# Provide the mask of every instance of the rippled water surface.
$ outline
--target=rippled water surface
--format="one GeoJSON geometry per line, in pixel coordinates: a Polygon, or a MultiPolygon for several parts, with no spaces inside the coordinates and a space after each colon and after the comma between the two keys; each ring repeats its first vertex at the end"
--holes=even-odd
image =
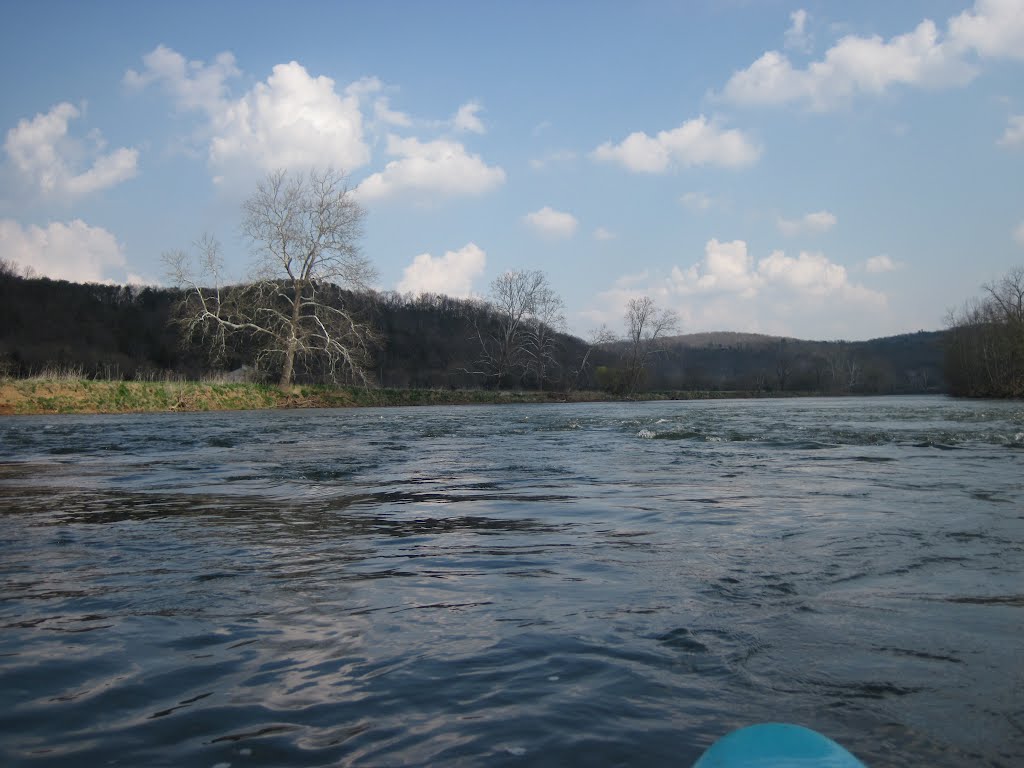
{"type": "Polygon", "coordinates": [[[783,719],[817,728],[842,742],[871,765],[1024,765],[1024,404],[884,398],[346,410],[0,418],[0,765],[130,766],[409,765],[687,766],[725,730],[754,722],[783,719]]]}

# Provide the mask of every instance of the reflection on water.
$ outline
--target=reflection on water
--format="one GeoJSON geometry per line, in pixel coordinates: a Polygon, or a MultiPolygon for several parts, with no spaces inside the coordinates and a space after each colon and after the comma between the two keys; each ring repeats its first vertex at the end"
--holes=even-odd
{"type": "Polygon", "coordinates": [[[722,732],[752,722],[781,719],[810,725],[842,741],[871,765],[1015,765],[1024,762],[1024,669],[1019,661],[1024,612],[1024,406],[906,398],[480,407],[95,417],[8,418],[0,420],[0,759],[3,765],[687,765],[722,732]]]}

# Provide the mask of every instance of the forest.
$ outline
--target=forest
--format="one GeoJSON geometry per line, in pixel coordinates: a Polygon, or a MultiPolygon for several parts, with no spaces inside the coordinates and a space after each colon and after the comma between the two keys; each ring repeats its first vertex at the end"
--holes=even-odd
{"type": "MultiPolygon", "coordinates": [[[[54,369],[80,371],[84,377],[149,380],[170,376],[195,379],[215,374],[254,378],[273,376],[252,367],[255,349],[241,338],[214,361],[201,345],[189,343],[181,324],[173,321],[184,294],[180,289],[76,283],[20,275],[10,266],[0,269],[0,374],[21,378],[54,369]]],[[[531,356],[513,357],[500,375],[486,364],[484,342],[500,334],[506,319],[495,303],[430,294],[413,297],[390,292],[353,292],[331,287],[329,301],[347,306],[366,321],[375,340],[366,365],[368,385],[395,388],[488,388],[574,390],[604,390],[624,395],[630,340],[605,337],[588,341],[562,332],[551,332],[546,365],[538,367],[531,356]]],[[[890,394],[944,392],[944,332],[923,332],[860,342],[827,342],[734,333],[664,335],[650,350],[636,391],[706,391],[764,393],[890,394]]],[[[315,382],[325,380],[325,371],[312,364],[296,369],[296,381],[315,382]]]]}

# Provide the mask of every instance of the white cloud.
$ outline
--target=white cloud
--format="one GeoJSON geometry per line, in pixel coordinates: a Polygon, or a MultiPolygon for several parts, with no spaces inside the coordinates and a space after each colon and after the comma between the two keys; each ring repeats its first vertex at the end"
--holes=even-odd
{"type": "MultiPolygon", "coordinates": [[[[296,60],[274,66],[269,77],[234,99],[227,85],[241,74],[231,53],[221,53],[211,62],[189,61],[175,51],[161,45],[143,57],[144,69],[125,73],[125,83],[136,88],[158,83],[170,92],[178,109],[199,112],[207,118],[203,133],[208,145],[208,161],[215,181],[278,169],[329,166],[349,172],[370,163],[371,149],[364,135],[364,110],[369,110],[372,97],[373,125],[410,127],[415,122],[408,114],[392,109],[388,98],[379,94],[386,87],[377,77],[362,78],[342,88],[327,76],[313,76],[296,60]]],[[[425,141],[388,135],[387,153],[398,158],[387,163],[385,169],[368,177],[357,189],[364,198],[382,198],[405,190],[452,195],[478,194],[504,182],[506,173],[499,167],[488,167],[479,156],[468,153],[462,144],[452,141],[425,141]]],[[[477,114],[483,108],[473,101],[463,105],[451,122],[459,130],[482,133],[485,129],[477,114]]],[[[450,123],[431,123],[436,128],[450,123]]]]}
{"type": "Polygon", "coordinates": [[[825,111],[843,106],[856,94],[881,94],[894,85],[937,87],[961,85],[973,78],[975,69],[956,55],[948,45],[939,41],[935,24],[926,19],[912,32],[885,40],[877,36],[869,37],[845,36],[829,49],[822,60],[810,63],[806,68],[795,68],[785,55],[777,51],[768,51],[747,68],[734,73],[726,85],[723,94],[728,101],[744,105],[771,105],[801,102],[814,111],[825,111]]]}
{"type": "MultiPolygon", "coordinates": [[[[976,0],[973,8],[949,19],[943,35],[932,20],[925,19],[912,31],[886,40],[879,36],[846,35],[837,41],[820,60],[812,62],[805,68],[794,67],[788,57],[778,51],[767,51],[748,67],[733,74],[722,92],[725,100],[744,105],[770,105],[801,103],[813,111],[825,111],[845,106],[856,94],[879,95],[897,85],[935,88],[954,87],[966,84],[976,76],[978,69],[970,56],[1024,59],[1024,11],[1019,0],[976,0]]],[[[801,25],[793,14],[794,29],[801,25]]]]}
{"type": "Polygon", "coordinates": [[[801,252],[794,258],[779,250],[755,261],[745,240],[723,242],[713,239],[706,242],[704,258],[687,268],[674,267],[668,276],[632,275],[619,278],[613,287],[598,296],[599,307],[580,313],[592,322],[617,323],[629,299],[644,295],[652,296],[659,306],[677,309],[687,330],[730,330],[793,335],[795,328],[813,327],[817,338],[848,337],[848,328],[856,321],[862,329],[868,317],[880,331],[885,328],[887,300],[885,295],[850,280],[847,270],[820,253],[801,252]]]}
{"type": "Polygon", "coordinates": [[[91,227],[78,218],[67,223],[52,222],[44,228],[33,225],[24,228],[15,220],[3,219],[0,223],[0,252],[23,268],[30,267],[38,274],[53,278],[79,282],[110,282],[111,278],[107,272],[109,268],[124,268],[125,260],[121,246],[110,232],[100,227],[91,227]]]}
{"type": "Polygon", "coordinates": [[[210,161],[214,166],[237,165],[255,165],[267,171],[279,168],[297,168],[328,164],[347,171],[362,166],[370,160],[370,150],[363,138],[362,119],[358,96],[353,94],[339,95],[335,90],[334,81],[326,76],[311,77],[302,65],[292,62],[275,66],[267,81],[258,83],[240,100],[229,103],[214,116],[215,134],[210,143],[210,161]]]}
{"type": "Polygon", "coordinates": [[[885,254],[870,257],[865,263],[865,268],[867,272],[877,274],[896,270],[900,265],[885,254]]]}
{"type": "Polygon", "coordinates": [[[673,267],[670,279],[673,292],[681,294],[715,291],[735,293],[748,298],[754,296],[763,282],[762,277],[754,270],[753,260],[748,251],[746,242],[739,240],[723,243],[714,238],[707,242],[703,261],[685,270],[673,267]]]}
{"type": "Polygon", "coordinates": [[[847,271],[843,266],[830,262],[822,253],[800,252],[796,258],[787,256],[781,251],[773,251],[770,255],[758,262],[758,273],[769,283],[780,283],[802,294],[820,296],[846,293],[848,297],[867,298],[873,293],[866,289],[849,283],[847,271]]]}
{"type": "Polygon", "coordinates": [[[162,45],[142,57],[145,67],[141,72],[129,69],[124,76],[125,85],[136,88],[143,88],[154,82],[160,82],[172,92],[178,108],[184,110],[204,110],[212,113],[218,111],[227,100],[227,88],[226,81],[241,74],[231,53],[225,52],[219,54],[210,65],[197,61],[188,61],[179,53],[162,45]]]}
{"type": "Polygon", "coordinates": [[[980,56],[1024,59],[1024,12],[1020,0],[976,0],[974,7],[949,20],[948,35],[953,45],[962,50],[973,50],[980,56]]]}
{"type": "Polygon", "coordinates": [[[600,241],[606,241],[615,239],[616,235],[601,225],[594,230],[593,235],[594,239],[600,241]]]}
{"type": "Polygon", "coordinates": [[[138,150],[131,148],[119,148],[107,154],[98,153],[103,141],[97,132],[92,135],[98,147],[91,167],[77,174],[74,169],[72,158],[85,153],[81,143],[68,137],[68,123],[81,115],[80,110],[69,103],[63,101],[44,114],[37,114],[33,119],[23,119],[7,133],[4,148],[16,168],[46,195],[61,197],[78,197],[113,186],[135,176],[137,172],[138,150]]]}
{"type": "Polygon", "coordinates": [[[226,170],[296,168],[329,165],[348,171],[365,165],[370,160],[370,150],[364,138],[360,99],[383,87],[375,77],[356,81],[339,93],[333,79],[323,76],[313,77],[297,61],[276,65],[267,79],[257,83],[238,99],[230,98],[226,82],[240,74],[231,53],[222,53],[210,64],[188,60],[173,50],[161,46],[142,58],[146,67],[140,72],[129,70],[125,76],[125,83],[138,88],[158,82],[171,92],[179,109],[203,112],[208,119],[208,157],[210,165],[222,174],[226,170]]]}
{"type": "Polygon", "coordinates": [[[484,109],[478,102],[468,102],[459,108],[453,120],[453,124],[456,130],[466,132],[470,132],[480,134],[486,133],[486,128],[478,116],[476,114],[484,109]]]}
{"type": "Polygon", "coordinates": [[[418,254],[409,266],[405,268],[402,279],[397,286],[398,291],[416,294],[427,293],[445,294],[456,297],[467,298],[472,295],[472,282],[483,273],[486,262],[486,253],[474,243],[470,242],[458,251],[447,251],[443,256],[435,258],[429,253],[418,254]]]}
{"type": "Polygon", "coordinates": [[[715,200],[711,197],[703,193],[693,192],[688,192],[681,196],[680,201],[684,207],[692,211],[702,213],[711,209],[715,205],[715,200]]]}
{"type": "Polygon", "coordinates": [[[777,221],[778,228],[783,235],[792,236],[804,233],[821,233],[826,232],[833,228],[837,222],[837,216],[825,210],[806,214],[798,219],[785,219],[780,217],[777,221]]]}
{"type": "Polygon", "coordinates": [[[389,161],[383,171],[371,175],[362,182],[356,190],[363,199],[380,199],[408,192],[432,195],[439,194],[452,196],[482,194],[502,184],[506,177],[504,170],[496,166],[489,166],[477,155],[468,153],[461,143],[442,140],[422,142],[415,138],[402,138],[390,134],[387,144],[387,153],[400,159],[389,161]]]}
{"type": "Polygon", "coordinates": [[[572,214],[555,210],[548,205],[524,216],[525,223],[535,230],[545,235],[557,237],[571,237],[578,228],[578,220],[572,214]]]}
{"type": "Polygon", "coordinates": [[[1001,146],[1011,148],[1024,147],[1024,115],[1016,115],[1009,118],[1007,127],[1003,135],[998,142],[1001,146]]]}
{"type": "Polygon", "coordinates": [[[643,132],[634,132],[618,144],[607,142],[596,148],[591,156],[597,160],[617,163],[634,172],[663,173],[674,167],[713,166],[736,168],[750,165],[757,161],[761,151],[744,133],[735,129],[722,129],[702,115],[667,131],[660,131],[654,138],[643,132]]]}
{"type": "Polygon", "coordinates": [[[804,52],[809,52],[811,45],[811,40],[806,28],[808,17],[808,13],[803,8],[790,13],[791,25],[787,30],[785,34],[785,48],[804,52]]]}
{"type": "Polygon", "coordinates": [[[1013,236],[1015,241],[1024,248],[1024,222],[1020,222],[1022,223],[1014,230],[1013,236]]]}
{"type": "Polygon", "coordinates": [[[714,238],[706,243],[704,259],[685,270],[674,267],[669,280],[672,292],[682,295],[714,292],[737,294],[742,298],[752,298],[766,288],[783,289],[799,295],[820,297],[830,295],[849,300],[871,303],[885,303],[882,295],[851,282],[845,267],[831,262],[821,253],[801,252],[795,258],[777,250],[757,262],[756,266],[745,241],[720,242],[714,238]]]}
{"type": "Polygon", "coordinates": [[[412,120],[407,114],[390,108],[389,98],[383,96],[376,99],[374,103],[374,119],[378,122],[388,125],[403,127],[408,127],[412,125],[412,120]]]}

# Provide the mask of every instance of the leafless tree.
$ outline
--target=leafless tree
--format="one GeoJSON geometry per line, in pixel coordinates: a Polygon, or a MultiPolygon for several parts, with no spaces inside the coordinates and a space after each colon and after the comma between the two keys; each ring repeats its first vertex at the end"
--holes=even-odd
{"type": "Polygon", "coordinates": [[[546,275],[541,271],[529,270],[525,271],[508,271],[498,276],[491,284],[490,304],[495,314],[495,322],[484,328],[477,325],[476,332],[480,345],[481,353],[474,372],[485,376],[499,386],[515,373],[521,373],[529,365],[526,350],[529,337],[529,326],[536,310],[538,296],[545,290],[550,290],[546,275]]]}
{"type": "Polygon", "coordinates": [[[591,359],[595,350],[602,346],[614,343],[616,339],[615,335],[606,325],[602,325],[597,329],[592,331],[589,337],[586,349],[579,361],[571,371],[567,379],[567,386],[569,390],[578,389],[592,366],[591,359]]]}
{"type": "Polygon", "coordinates": [[[254,247],[255,262],[249,282],[231,286],[225,285],[223,263],[218,242],[207,235],[199,243],[199,268],[186,253],[176,252],[163,255],[171,278],[185,293],[180,316],[189,337],[201,339],[213,354],[222,353],[231,337],[244,337],[257,347],[256,367],[280,370],[280,387],[290,387],[297,365],[319,364],[334,381],[342,377],[367,384],[366,365],[374,334],[340,299],[339,286],[354,290],[366,289],[375,271],[358,250],[364,212],[352,195],[344,174],[330,169],[308,173],[280,171],[270,174],[244,203],[242,231],[254,247]]]}
{"type": "Polygon", "coordinates": [[[973,396],[1024,397],[1024,268],[1017,266],[998,281],[982,286],[985,294],[982,298],[970,301],[959,312],[951,312],[948,317],[949,328],[946,338],[946,376],[954,393],[973,396]]]}
{"type": "Polygon", "coordinates": [[[558,334],[565,331],[566,323],[564,314],[565,304],[561,297],[545,281],[534,292],[532,312],[525,325],[524,340],[524,353],[527,364],[536,378],[539,388],[543,390],[546,382],[559,365],[557,358],[558,334]]]}
{"type": "Polygon", "coordinates": [[[664,338],[678,329],[678,315],[672,310],[659,310],[651,298],[645,296],[628,302],[625,318],[628,331],[625,349],[623,388],[624,394],[631,395],[636,392],[645,374],[649,358],[658,351],[664,338]]]}

